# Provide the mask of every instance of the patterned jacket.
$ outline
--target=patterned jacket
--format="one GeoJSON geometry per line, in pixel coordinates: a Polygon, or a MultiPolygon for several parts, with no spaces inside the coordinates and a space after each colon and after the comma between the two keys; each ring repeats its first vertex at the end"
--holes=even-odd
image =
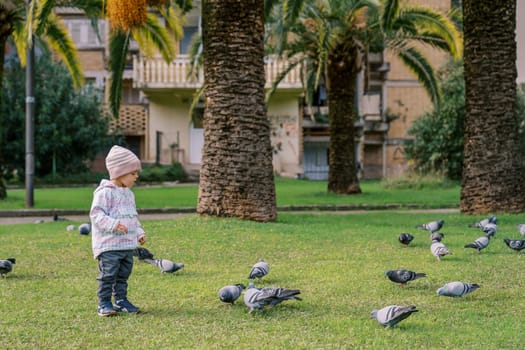
{"type": "Polygon", "coordinates": [[[90,212],[92,231],[92,247],[95,260],[102,253],[106,251],[125,250],[131,250],[137,247],[139,238],[145,236],[145,232],[142,227],[139,221],[133,192],[128,187],[118,187],[109,180],[103,179],[95,191],[90,212]],[[119,223],[122,224],[128,228],[128,233],[116,232],[116,228],[119,223]]]}

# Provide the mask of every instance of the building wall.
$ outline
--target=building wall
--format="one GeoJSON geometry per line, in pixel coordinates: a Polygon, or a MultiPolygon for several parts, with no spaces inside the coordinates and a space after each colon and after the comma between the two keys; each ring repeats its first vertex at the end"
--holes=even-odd
{"type": "Polygon", "coordinates": [[[273,161],[274,171],[283,176],[296,176],[304,171],[301,166],[302,152],[302,126],[300,125],[299,110],[299,96],[296,94],[275,94],[269,102],[267,114],[271,123],[271,140],[273,151],[273,161]]]}

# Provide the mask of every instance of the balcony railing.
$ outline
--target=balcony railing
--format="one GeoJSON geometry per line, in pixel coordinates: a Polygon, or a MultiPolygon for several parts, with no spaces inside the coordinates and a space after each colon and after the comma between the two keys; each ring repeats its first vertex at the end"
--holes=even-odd
{"type": "Polygon", "coordinates": [[[110,124],[110,130],[115,132],[118,128],[124,135],[133,136],[141,136],[146,134],[147,123],[147,119],[148,115],[146,106],[139,104],[124,104],[120,106],[119,115],[119,119],[111,119],[110,124]]]}
{"type": "MultiPolygon", "coordinates": [[[[182,55],[167,64],[161,56],[149,58],[138,56],[133,56],[133,87],[141,89],[153,89],[198,88],[202,85],[204,80],[202,71],[195,77],[190,76],[190,58],[182,55]]],[[[288,63],[282,60],[266,57],[265,62],[266,88],[270,88],[271,84],[275,81],[278,75],[288,67],[288,63]]],[[[278,89],[301,89],[301,70],[298,65],[288,73],[278,86],[278,89]]]]}

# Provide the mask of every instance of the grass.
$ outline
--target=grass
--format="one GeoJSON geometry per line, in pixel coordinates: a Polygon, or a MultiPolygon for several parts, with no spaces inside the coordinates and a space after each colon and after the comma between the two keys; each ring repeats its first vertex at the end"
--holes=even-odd
{"type": "Polygon", "coordinates": [[[156,256],[184,262],[187,268],[173,275],[162,274],[150,265],[137,263],[129,282],[129,299],[144,310],[142,314],[102,318],[96,315],[96,264],[91,255],[90,237],[66,231],[65,226],[71,222],[7,225],[0,226],[0,258],[17,257],[14,271],[4,280],[0,280],[0,322],[2,326],[0,348],[17,349],[220,349],[225,348],[270,349],[502,349],[522,348],[523,340],[521,328],[524,305],[523,299],[525,255],[512,251],[503,244],[502,237],[518,238],[516,224],[525,221],[524,215],[498,215],[499,230],[489,247],[479,253],[462,247],[481,235],[481,230],[467,227],[469,223],[482,218],[455,214],[417,214],[405,212],[373,212],[352,214],[301,214],[281,213],[277,223],[258,223],[246,221],[190,216],[174,220],[142,222],[149,235],[147,246],[156,256]],[[249,282],[246,278],[251,267],[259,257],[264,257],[271,266],[270,273],[258,286],[277,286],[300,289],[304,300],[286,302],[262,313],[250,314],[241,299],[232,306],[221,303],[216,295],[219,288],[227,284],[249,282]],[[385,329],[369,317],[370,311],[390,304],[415,304],[420,311],[399,324],[397,328],[385,329]],[[444,218],[444,242],[454,253],[439,262],[430,254],[428,234],[413,225],[444,218]],[[460,299],[436,297],[436,289],[454,280],[481,284],[481,289],[460,299]],[[404,268],[427,273],[428,277],[411,282],[403,289],[383,277],[386,269],[404,268]],[[417,236],[407,249],[396,242],[399,232],[410,232],[417,236]]]}
{"type": "MultiPolygon", "coordinates": [[[[311,181],[276,178],[276,197],[278,206],[311,205],[382,205],[391,203],[402,204],[410,204],[415,203],[430,208],[447,207],[451,205],[458,206],[460,188],[458,184],[441,188],[429,186],[416,190],[409,188],[384,189],[379,181],[361,181],[362,194],[349,196],[327,193],[327,181],[311,181]]],[[[195,207],[197,203],[198,184],[169,187],[138,186],[133,189],[138,208],[147,208],[195,207]]],[[[35,209],[90,209],[93,191],[96,186],[92,186],[67,188],[37,188],[34,192],[35,209]]],[[[8,199],[0,202],[0,210],[15,209],[23,209],[25,205],[25,189],[13,189],[8,191],[8,199]]]]}

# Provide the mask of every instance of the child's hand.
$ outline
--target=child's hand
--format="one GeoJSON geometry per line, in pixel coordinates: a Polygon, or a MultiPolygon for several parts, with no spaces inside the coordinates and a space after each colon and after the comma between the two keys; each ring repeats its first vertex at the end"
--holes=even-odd
{"type": "Polygon", "coordinates": [[[116,232],[120,232],[125,234],[128,233],[128,230],[126,226],[122,224],[118,224],[116,228],[116,232]]]}
{"type": "Polygon", "coordinates": [[[138,241],[140,245],[144,245],[146,242],[146,238],[147,237],[144,236],[140,237],[138,241]]]}

